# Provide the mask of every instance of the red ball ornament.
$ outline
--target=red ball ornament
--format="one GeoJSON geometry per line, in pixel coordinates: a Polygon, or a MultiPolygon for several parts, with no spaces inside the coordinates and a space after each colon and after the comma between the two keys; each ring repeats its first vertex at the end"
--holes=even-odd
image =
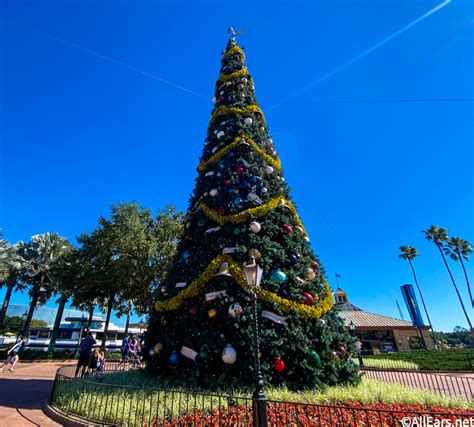
{"type": "Polygon", "coordinates": [[[291,234],[293,230],[291,226],[287,224],[283,225],[282,229],[284,233],[289,235],[290,234],[291,234]]]}
{"type": "Polygon", "coordinates": [[[245,170],[243,166],[239,166],[236,168],[236,172],[240,174],[244,172],[244,170],[245,170]]]}
{"type": "Polygon", "coordinates": [[[312,263],[312,268],[315,270],[319,270],[319,264],[314,260],[312,263]]]}
{"type": "Polygon", "coordinates": [[[270,146],[265,146],[264,148],[266,152],[271,153],[273,152],[273,148],[270,146]]]}
{"type": "Polygon", "coordinates": [[[285,365],[284,361],[279,358],[276,358],[274,364],[274,369],[278,372],[283,372],[285,369],[285,365]]]}
{"type": "Polygon", "coordinates": [[[192,306],[194,307],[191,307],[189,311],[191,315],[196,315],[198,312],[198,308],[196,306],[192,306]]]}
{"type": "Polygon", "coordinates": [[[312,305],[314,302],[314,296],[307,292],[303,292],[303,295],[305,299],[304,303],[307,305],[312,305]]]}
{"type": "Polygon", "coordinates": [[[231,181],[232,180],[229,179],[225,180],[225,184],[226,186],[230,186],[231,185],[231,181]]]}
{"type": "Polygon", "coordinates": [[[225,209],[222,207],[220,207],[217,211],[219,215],[224,215],[225,213],[225,209]]]}

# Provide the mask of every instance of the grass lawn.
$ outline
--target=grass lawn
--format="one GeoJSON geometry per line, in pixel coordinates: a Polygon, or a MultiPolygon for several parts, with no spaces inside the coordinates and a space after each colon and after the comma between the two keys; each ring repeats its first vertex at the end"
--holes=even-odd
{"type": "Polygon", "coordinates": [[[470,371],[474,370],[474,349],[453,349],[437,351],[433,350],[428,351],[424,350],[415,350],[403,352],[387,353],[371,356],[363,356],[364,364],[369,367],[376,367],[397,369],[417,369],[439,371],[470,371]]]}

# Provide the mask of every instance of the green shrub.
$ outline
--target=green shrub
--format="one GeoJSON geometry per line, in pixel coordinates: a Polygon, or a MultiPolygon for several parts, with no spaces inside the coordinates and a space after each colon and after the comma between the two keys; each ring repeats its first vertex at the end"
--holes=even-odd
{"type": "Polygon", "coordinates": [[[395,368],[392,363],[403,362],[407,362],[415,364],[420,370],[449,371],[467,371],[474,370],[474,349],[451,349],[438,351],[432,350],[414,350],[405,352],[387,353],[371,356],[364,356],[363,360],[365,365],[369,367],[369,363],[380,363],[378,367],[395,368]],[[380,362],[372,362],[377,359],[380,362]],[[384,361],[387,364],[384,366],[384,361]]]}

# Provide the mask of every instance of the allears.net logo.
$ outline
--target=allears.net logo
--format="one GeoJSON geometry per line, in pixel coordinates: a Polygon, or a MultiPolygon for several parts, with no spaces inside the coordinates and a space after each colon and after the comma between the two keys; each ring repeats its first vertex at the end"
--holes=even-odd
{"type": "Polygon", "coordinates": [[[459,417],[453,416],[449,418],[438,418],[426,415],[428,416],[423,416],[405,417],[400,420],[401,425],[404,427],[474,427],[474,417],[459,417]]]}

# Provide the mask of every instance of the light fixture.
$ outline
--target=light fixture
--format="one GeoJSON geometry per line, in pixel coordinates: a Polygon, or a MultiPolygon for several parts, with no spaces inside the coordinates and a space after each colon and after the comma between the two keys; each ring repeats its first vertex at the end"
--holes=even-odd
{"type": "Polygon", "coordinates": [[[259,286],[262,278],[263,270],[256,262],[256,261],[253,257],[251,263],[244,266],[244,270],[246,278],[246,280],[249,286],[259,286]]]}

